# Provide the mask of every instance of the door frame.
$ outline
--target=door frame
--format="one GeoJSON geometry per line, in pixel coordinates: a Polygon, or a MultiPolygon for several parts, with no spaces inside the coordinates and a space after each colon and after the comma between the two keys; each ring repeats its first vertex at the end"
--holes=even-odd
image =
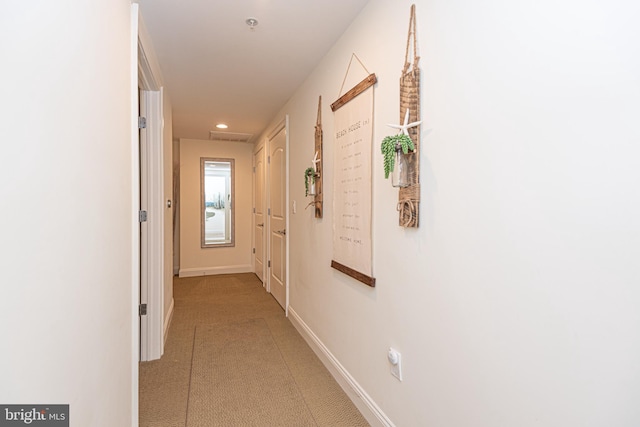
{"type": "MultiPolygon", "coordinates": [[[[257,244],[255,236],[256,236],[256,209],[257,207],[255,203],[256,199],[256,195],[258,188],[258,179],[262,180],[263,194],[262,202],[263,222],[266,225],[265,217],[267,201],[267,187],[266,183],[267,175],[266,161],[267,157],[267,144],[263,141],[259,141],[254,147],[252,154],[253,182],[252,201],[253,206],[252,225],[252,249],[252,271],[256,272],[256,256],[257,244]],[[258,177],[256,160],[256,156],[262,149],[262,162],[264,166],[261,177],[258,177]]],[[[266,244],[266,231],[268,227],[263,225],[262,232],[262,255],[263,259],[262,278],[262,284],[266,289],[266,264],[265,259],[267,255],[266,244]]]]}
{"type": "MultiPolygon", "coordinates": [[[[266,140],[265,145],[267,160],[267,175],[265,182],[267,209],[270,209],[270,187],[268,184],[270,181],[270,161],[271,141],[280,131],[284,130],[285,134],[285,201],[286,211],[285,228],[287,232],[285,236],[285,308],[285,316],[288,317],[289,301],[290,278],[289,273],[290,269],[289,265],[290,241],[290,214],[289,187],[290,183],[289,160],[290,142],[289,137],[290,133],[289,128],[289,115],[287,114],[269,133],[266,140]]],[[[271,293],[270,272],[270,267],[266,267],[266,288],[267,292],[271,293]]],[[[265,235],[270,236],[271,234],[270,214],[268,214],[268,220],[265,221],[266,229],[265,235]]],[[[266,244],[266,259],[270,261],[271,257],[270,237],[269,238],[266,244]]]]}
{"type": "Polygon", "coordinates": [[[135,209],[139,202],[139,172],[140,168],[139,161],[139,132],[136,118],[138,114],[138,79],[139,7],[138,3],[131,3],[130,61],[130,85],[131,98],[130,103],[131,113],[131,139],[130,143],[131,169],[131,255],[132,259],[131,266],[131,376],[131,426],[137,426],[139,421],[139,397],[140,323],[138,312],[140,293],[140,243],[138,214],[135,209]]]}
{"type": "Polygon", "coordinates": [[[148,208],[147,225],[147,262],[146,283],[140,283],[140,288],[145,288],[146,301],[140,300],[140,304],[147,304],[147,314],[140,317],[140,348],[139,361],[159,360],[164,350],[164,249],[164,210],[163,137],[163,115],[162,88],[150,62],[145,47],[150,45],[142,23],[140,23],[137,39],[137,70],[138,82],[144,102],[145,110],[140,112],[146,119],[146,141],[141,141],[147,148],[146,178],[138,183],[147,182],[147,204],[148,208]]]}

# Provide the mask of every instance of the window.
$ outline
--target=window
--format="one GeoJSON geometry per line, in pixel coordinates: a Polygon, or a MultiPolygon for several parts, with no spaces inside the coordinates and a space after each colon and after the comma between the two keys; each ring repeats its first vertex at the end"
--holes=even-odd
{"type": "Polygon", "coordinates": [[[201,210],[202,214],[201,221],[201,248],[234,246],[234,212],[233,208],[234,194],[234,159],[201,158],[201,191],[202,199],[201,210]]]}

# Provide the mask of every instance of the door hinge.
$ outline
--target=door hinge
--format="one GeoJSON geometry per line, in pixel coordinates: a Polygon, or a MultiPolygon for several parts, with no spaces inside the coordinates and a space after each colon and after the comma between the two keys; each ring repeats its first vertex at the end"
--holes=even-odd
{"type": "Polygon", "coordinates": [[[271,210],[272,209],[268,208],[268,216],[272,215],[271,214],[271,210]]]}
{"type": "Polygon", "coordinates": [[[269,269],[271,266],[271,262],[269,259],[268,264],[269,269]]]}
{"type": "Polygon", "coordinates": [[[270,164],[270,156],[268,156],[268,164],[270,164]]]}
{"type": "Polygon", "coordinates": [[[145,129],[147,125],[146,117],[138,117],[138,128],[141,129],[145,129]]]}
{"type": "Polygon", "coordinates": [[[147,211],[145,210],[140,210],[139,213],[139,222],[146,222],[148,217],[147,211]]]}
{"type": "Polygon", "coordinates": [[[256,171],[256,167],[254,165],[253,169],[253,173],[257,172],[256,171]]]}
{"type": "Polygon", "coordinates": [[[147,315],[147,304],[140,304],[139,307],[139,316],[147,315]]]}
{"type": "Polygon", "coordinates": [[[257,253],[256,252],[255,248],[253,248],[252,251],[253,254],[257,253]]]}

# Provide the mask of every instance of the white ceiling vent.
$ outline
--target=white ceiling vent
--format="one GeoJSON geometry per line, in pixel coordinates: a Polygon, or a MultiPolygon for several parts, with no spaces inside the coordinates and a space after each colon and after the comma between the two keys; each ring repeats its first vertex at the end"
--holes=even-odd
{"type": "Polygon", "coordinates": [[[209,140],[221,141],[238,142],[249,143],[253,136],[253,134],[239,133],[228,132],[214,131],[210,131],[209,140]]]}

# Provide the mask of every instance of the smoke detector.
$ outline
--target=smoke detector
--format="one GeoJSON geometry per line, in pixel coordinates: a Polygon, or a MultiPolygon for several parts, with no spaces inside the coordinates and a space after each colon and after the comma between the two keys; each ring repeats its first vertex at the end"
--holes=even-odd
{"type": "Polygon", "coordinates": [[[250,29],[251,30],[253,31],[258,24],[258,20],[254,18],[250,17],[245,20],[246,25],[248,25],[250,29]]]}

